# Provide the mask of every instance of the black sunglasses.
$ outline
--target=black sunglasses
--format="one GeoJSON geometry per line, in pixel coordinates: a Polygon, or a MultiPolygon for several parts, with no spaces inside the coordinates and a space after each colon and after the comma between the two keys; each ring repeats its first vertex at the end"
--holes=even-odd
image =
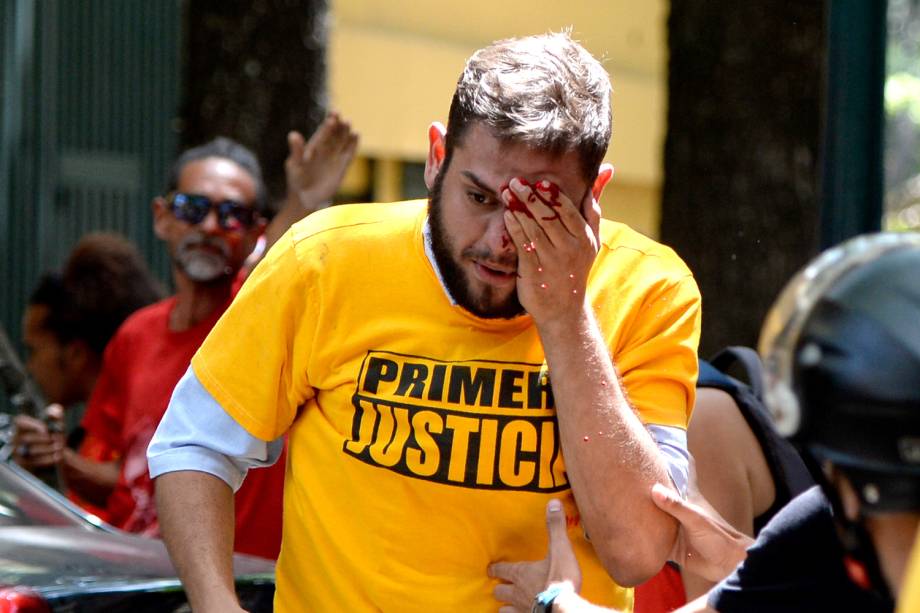
{"type": "Polygon", "coordinates": [[[207,197],[202,195],[175,192],[168,197],[171,211],[176,218],[189,224],[196,225],[204,221],[212,208],[216,210],[220,227],[226,230],[239,230],[251,228],[258,218],[258,214],[253,208],[231,200],[227,200],[216,203],[207,197]]]}

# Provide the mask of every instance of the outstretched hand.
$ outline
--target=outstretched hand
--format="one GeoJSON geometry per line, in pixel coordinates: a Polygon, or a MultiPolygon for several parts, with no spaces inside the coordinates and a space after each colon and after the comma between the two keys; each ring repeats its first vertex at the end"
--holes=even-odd
{"type": "MultiPolygon", "coordinates": [[[[681,526],[670,558],[695,574],[714,582],[722,581],[746,556],[746,549],[753,543],[752,539],[726,522],[692,486],[690,496],[695,502],[685,501],[669,488],[656,483],[651,490],[652,501],[663,511],[674,517],[681,526]]],[[[576,595],[581,586],[581,572],[566,530],[565,515],[559,500],[552,500],[547,504],[546,519],[549,536],[548,552],[545,559],[528,562],[495,562],[488,567],[488,575],[504,582],[494,587],[494,596],[505,605],[499,609],[500,613],[531,612],[535,596],[551,585],[558,584],[566,586],[563,610],[594,611],[605,610],[589,604],[576,595]]]]}
{"type": "Polygon", "coordinates": [[[538,561],[524,562],[495,562],[488,567],[488,575],[504,581],[494,588],[495,598],[506,605],[499,609],[500,613],[510,613],[518,611],[530,612],[535,596],[551,584],[569,582],[576,593],[581,588],[581,572],[567,533],[566,518],[561,501],[553,499],[546,506],[546,520],[549,536],[549,544],[546,558],[538,561]]]}
{"type": "Polygon", "coordinates": [[[288,135],[289,154],[285,162],[285,169],[289,199],[296,199],[306,215],[330,203],[340,184],[347,168],[355,154],[358,142],[358,135],[351,128],[350,124],[333,111],[327,116],[307,142],[299,131],[291,131],[288,135]]]}
{"type": "Polygon", "coordinates": [[[733,527],[697,492],[691,491],[693,502],[682,500],[672,489],[660,484],[655,484],[652,489],[652,501],[663,511],[674,517],[680,524],[677,540],[669,558],[689,571],[712,582],[722,581],[746,556],[746,549],[753,543],[753,539],[733,527]]]}

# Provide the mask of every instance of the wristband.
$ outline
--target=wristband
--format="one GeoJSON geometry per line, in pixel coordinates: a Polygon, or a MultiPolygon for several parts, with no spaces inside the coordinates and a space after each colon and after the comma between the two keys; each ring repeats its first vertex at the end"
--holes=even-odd
{"type": "Polygon", "coordinates": [[[566,583],[555,583],[543,591],[536,595],[532,606],[531,613],[551,613],[553,604],[555,600],[569,585],[566,583]]]}

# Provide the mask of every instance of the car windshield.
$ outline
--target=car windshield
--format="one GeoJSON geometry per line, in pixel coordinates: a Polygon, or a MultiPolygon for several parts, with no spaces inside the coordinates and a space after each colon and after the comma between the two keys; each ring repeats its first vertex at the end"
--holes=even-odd
{"type": "Polygon", "coordinates": [[[5,462],[0,462],[0,527],[15,526],[73,526],[91,529],[92,525],[91,520],[83,517],[61,496],[19,467],[5,462]]]}

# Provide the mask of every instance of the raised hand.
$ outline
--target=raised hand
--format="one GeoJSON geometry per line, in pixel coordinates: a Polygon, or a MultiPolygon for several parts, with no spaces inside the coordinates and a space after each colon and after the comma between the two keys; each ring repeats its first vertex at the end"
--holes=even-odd
{"type": "Polygon", "coordinates": [[[325,119],[307,142],[298,131],[291,131],[288,135],[289,155],[285,162],[285,169],[289,199],[295,198],[306,214],[329,205],[336,192],[347,168],[355,154],[358,142],[358,135],[351,128],[350,124],[333,111],[325,119]]]}

